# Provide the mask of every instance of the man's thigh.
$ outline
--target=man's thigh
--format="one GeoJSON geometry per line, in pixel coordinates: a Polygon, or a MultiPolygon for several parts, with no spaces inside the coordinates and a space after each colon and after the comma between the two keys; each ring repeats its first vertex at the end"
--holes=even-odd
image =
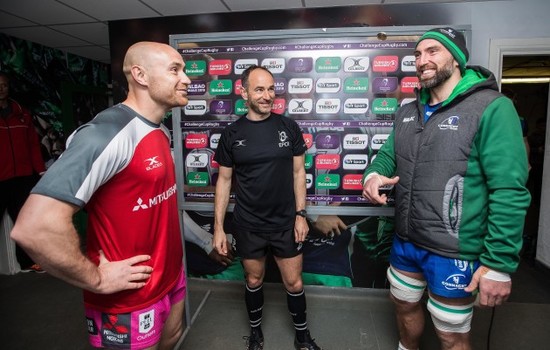
{"type": "Polygon", "coordinates": [[[172,306],[170,312],[163,329],[161,339],[159,343],[155,346],[146,350],[151,350],[162,349],[168,344],[173,343],[173,339],[175,335],[180,334],[183,329],[183,321],[185,300],[181,300],[172,306]]]}
{"type": "Polygon", "coordinates": [[[259,285],[263,280],[265,275],[265,270],[266,258],[265,256],[260,258],[254,259],[242,259],[242,264],[244,269],[246,280],[250,287],[255,287],[259,285]]]}
{"type": "Polygon", "coordinates": [[[293,257],[288,258],[274,257],[277,264],[281,273],[281,276],[287,290],[294,292],[301,290],[302,286],[302,280],[301,273],[302,275],[303,255],[301,254],[293,257]]]}

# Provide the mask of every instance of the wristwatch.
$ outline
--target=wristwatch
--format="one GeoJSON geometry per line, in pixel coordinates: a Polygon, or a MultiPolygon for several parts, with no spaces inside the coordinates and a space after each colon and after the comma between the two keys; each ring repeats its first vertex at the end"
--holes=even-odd
{"type": "Polygon", "coordinates": [[[306,218],[307,214],[307,211],[303,209],[302,210],[296,211],[296,215],[298,216],[302,216],[302,217],[306,218]]]}

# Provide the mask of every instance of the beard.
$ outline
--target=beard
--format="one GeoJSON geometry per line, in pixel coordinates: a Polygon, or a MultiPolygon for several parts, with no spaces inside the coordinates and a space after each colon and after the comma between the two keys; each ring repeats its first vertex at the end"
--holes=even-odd
{"type": "Polygon", "coordinates": [[[248,102],[249,108],[257,114],[260,115],[267,115],[271,113],[272,101],[271,102],[269,105],[269,108],[267,108],[262,105],[261,105],[255,101],[253,101],[249,100],[248,102]]]}
{"type": "Polygon", "coordinates": [[[443,84],[446,80],[450,78],[456,69],[453,63],[454,60],[451,58],[442,68],[436,67],[436,72],[434,76],[430,78],[424,80],[420,80],[420,86],[425,89],[435,88],[443,84]]]}

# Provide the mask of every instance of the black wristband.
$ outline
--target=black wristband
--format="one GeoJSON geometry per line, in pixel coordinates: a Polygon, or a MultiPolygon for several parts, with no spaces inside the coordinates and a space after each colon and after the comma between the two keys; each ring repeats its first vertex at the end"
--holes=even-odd
{"type": "Polygon", "coordinates": [[[298,216],[302,216],[302,217],[306,218],[307,214],[307,211],[305,210],[298,210],[300,211],[296,211],[296,215],[298,216]]]}

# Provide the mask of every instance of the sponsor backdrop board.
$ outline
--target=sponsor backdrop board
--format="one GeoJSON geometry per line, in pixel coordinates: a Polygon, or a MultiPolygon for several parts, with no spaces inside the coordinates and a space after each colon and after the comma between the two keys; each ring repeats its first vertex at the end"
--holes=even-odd
{"type": "Polygon", "coordinates": [[[171,44],[180,52],[186,63],[186,72],[192,82],[189,91],[190,103],[179,111],[178,125],[174,125],[174,131],[181,129],[181,145],[185,202],[213,202],[218,165],[212,160],[222,129],[246,113],[246,105],[240,94],[240,75],[251,64],[266,66],[275,76],[276,96],[272,110],[296,121],[302,129],[308,149],[306,155],[307,197],[309,205],[371,206],[361,195],[361,176],[385,141],[392,128],[395,111],[403,104],[412,101],[418,80],[415,75],[415,62],[413,53],[418,34],[394,35],[374,32],[370,34],[356,31],[351,34],[348,29],[333,29],[328,33],[313,30],[299,31],[226,33],[201,35],[171,35],[171,44]]]}
{"type": "MultiPolygon", "coordinates": [[[[305,284],[347,287],[387,288],[386,273],[393,234],[393,208],[370,204],[362,198],[361,176],[375,158],[393,128],[395,113],[400,106],[414,100],[414,89],[418,83],[415,73],[414,46],[419,36],[429,27],[395,27],[383,34],[379,28],[337,28],[171,35],[169,43],[179,51],[186,62],[186,72],[192,81],[189,91],[190,102],[186,107],[173,109],[172,122],[180,204],[183,215],[187,267],[191,276],[212,279],[242,279],[240,264],[234,263],[229,267],[215,264],[210,256],[215,186],[219,167],[213,160],[222,130],[246,113],[246,105],[240,95],[240,75],[251,63],[267,67],[274,74],[276,95],[272,111],[297,121],[307,145],[306,162],[309,234],[303,245],[303,279],[305,284]],[[339,232],[327,232],[326,227],[333,227],[339,219],[347,226],[339,232]]],[[[265,281],[280,282],[280,275],[272,259],[268,258],[265,281]]],[[[226,233],[235,235],[228,219],[226,233]]],[[[393,190],[387,187],[386,192],[392,200],[393,190]]]]}

